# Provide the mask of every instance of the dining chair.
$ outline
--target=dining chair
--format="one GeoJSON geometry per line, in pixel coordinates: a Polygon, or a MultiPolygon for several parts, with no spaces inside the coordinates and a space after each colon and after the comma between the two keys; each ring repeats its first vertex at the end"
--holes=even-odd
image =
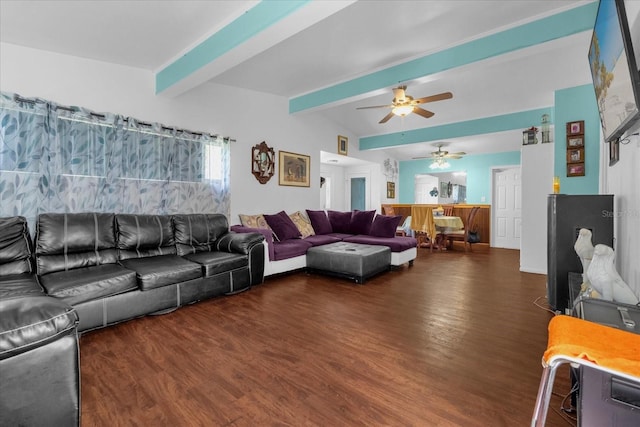
{"type": "Polygon", "coordinates": [[[434,246],[441,251],[440,238],[441,234],[437,231],[433,217],[433,207],[413,206],[411,208],[411,228],[414,232],[419,247],[429,241],[430,252],[433,252],[434,246]]]}
{"type": "Polygon", "coordinates": [[[395,235],[398,236],[408,236],[411,232],[411,216],[407,216],[402,224],[397,227],[395,235]]]}
{"type": "Polygon", "coordinates": [[[388,204],[383,204],[382,207],[383,215],[390,216],[394,216],[396,215],[395,210],[392,205],[388,204]]]}
{"type": "Polygon", "coordinates": [[[447,205],[443,207],[444,210],[443,215],[446,216],[453,216],[453,206],[449,205],[447,205]]]}
{"type": "Polygon", "coordinates": [[[471,209],[468,215],[465,226],[462,230],[458,230],[446,231],[442,233],[442,240],[447,243],[447,247],[452,247],[454,241],[463,241],[465,250],[466,253],[467,249],[467,243],[469,246],[469,250],[472,251],[472,244],[469,240],[469,232],[476,230],[476,215],[480,208],[476,206],[471,209]]]}

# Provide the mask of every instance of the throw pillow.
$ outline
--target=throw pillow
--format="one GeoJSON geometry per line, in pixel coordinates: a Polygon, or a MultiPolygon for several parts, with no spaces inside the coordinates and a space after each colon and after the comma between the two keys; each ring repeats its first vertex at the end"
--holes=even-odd
{"type": "Polygon", "coordinates": [[[274,215],[263,215],[266,221],[279,241],[283,241],[300,237],[300,233],[298,229],[284,210],[274,215]]]}
{"type": "Polygon", "coordinates": [[[400,223],[402,216],[400,215],[396,216],[392,216],[376,215],[373,221],[373,223],[369,232],[369,235],[377,237],[395,237],[395,233],[397,228],[400,223]]]}
{"type": "Polygon", "coordinates": [[[329,210],[328,213],[329,222],[331,223],[331,226],[334,233],[338,233],[351,234],[350,225],[352,213],[350,212],[345,212],[333,211],[329,210]]]}
{"type": "Polygon", "coordinates": [[[312,226],[316,235],[321,235],[333,233],[333,229],[325,211],[319,210],[321,211],[306,210],[308,216],[312,226]]]}
{"type": "Polygon", "coordinates": [[[289,215],[289,216],[293,222],[296,226],[300,233],[302,238],[306,238],[307,237],[315,234],[314,230],[310,221],[305,214],[299,211],[289,215]]]}
{"type": "Polygon", "coordinates": [[[351,216],[350,223],[349,227],[351,234],[362,234],[366,235],[369,234],[376,211],[362,211],[354,210],[351,216]]]}
{"type": "Polygon", "coordinates": [[[247,215],[239,214],[239,218],[242,226],[253,228],[257,228],[270,229],[270,228],[262,214],[256,215],[247,215]]]}

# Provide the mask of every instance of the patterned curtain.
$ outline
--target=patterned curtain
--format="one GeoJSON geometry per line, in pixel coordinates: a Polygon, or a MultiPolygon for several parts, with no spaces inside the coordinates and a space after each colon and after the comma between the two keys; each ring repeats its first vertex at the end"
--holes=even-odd
{"type": "Polygon", "coordinates": [[[38,214],[44,212],[80,212],[87,211],[154,214],[189,213],[222,213],[228,217],[230,208],[229,177],[229,141],[219,137],[166,127],[158,123],[149,124],[114,114],[98,114],[79,107],[65,107],[40,99],[24,99],[16,95],[2,92],[0,96],[0,216],[23,215],[34,225],[38,214]]]}

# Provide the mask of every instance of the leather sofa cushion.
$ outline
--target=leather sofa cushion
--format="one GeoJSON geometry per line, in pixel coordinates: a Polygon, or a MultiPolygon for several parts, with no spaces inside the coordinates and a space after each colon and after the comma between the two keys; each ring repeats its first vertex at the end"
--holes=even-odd
{"type": "Polygon", "coordinates": [[[168,255],[176,253],[173,229],[171,222],[171,217],[163,215],[150,215],[116,214],[116,223],[117,245],[119,251],[119,259],[151,257],[159,255],[168,255]]]}
{"type": "Polygon", "coordinates": [[[67,271],[62,271],[40,276],[40,282],[49,295],[60,299],[72,305],[126,292],[137,288],[135,272],[127,269],[117,264],[107,264],[103,265],[80,268],[67,271]]]}
{"type": "Polygon", "coordinates": [[[12,275],[4,276],[0,276],[0,300],[6,298],[17,296],[34,295],[44,295],[44,291],[37,281],[35,275],[27,273],[12,275]]]}
{"type": "Polygon", "coordinates": [[[274,242],[274,260],[281,260],[290,258],[302,255],[305,255],[307,251],[312,245],[304,240],[300,239],[291,239],[283,242],[274,242]]]}
{"type": "Polygon", "coordinates": [[[221,214],[177,214],[172,216],[174,231],[174,236],[179,256],[184,254],[215,250],[215,242],[221,236],[229,232],[229,227],[227,218],[221,214]]]}
{"type": "Polygon", "coordinates": [[[363,235],[357,235],[344,238],[345,242],[366,244],[373,245],[386,246],[390,248],[392,252],[402,252],[408,249],[414,248],[418,245],[416,239],[412,237],[394,237],[388,238],[363,235]]]}
{"type": "Polygon", "coordinates": [[[36,234],[36,263],[38,275],[104,264],[114,264],[117,260],[115,248],[114,219],[114,214],[106,213],[45,213],[38,216],[36,234]]]}
{"type": "Polygon", "coordinates": [[[248,266],[248,257],[249,256],[225,252],[202,252],[186,255],[183,257],[201,265],[204,276],[207,277],[224,272],[248,266]]]}
{"type": "Polygon", "coordinates": [[[122,263],[125,267],[135,271],[137,278],[139,289],[146,290],[156,288],[202,277],[201,265],[182,258],[176,255],[162,255],[143,258],[135,258],[123,260],[122,263]]]}
{"type": "Polygon", "coordinates": [[[38,275],[43,275],[75,269],[102,265],[115,264],[117,261],[117,252],[114,248],[95,252],[72,253],[57,255],[36,255],[36,262],[38,275]]]}
{"type": "Polygon", "coordinates": [[[47,296],[22,296],[24,297],[8,298],[0,301],[2,316],[0,316],[0,360],[22,353],[51,341],[77,327],[78,318],[74,309],[63,302],[47,296]]]}
{"type": "Polygon", "coordinates": [[[31,259],[32,251],[32,247],[26,218],[19,216],[0,218],[0,276],[12,275],[24,273],[29,273],[33,271],[31,259]]]}

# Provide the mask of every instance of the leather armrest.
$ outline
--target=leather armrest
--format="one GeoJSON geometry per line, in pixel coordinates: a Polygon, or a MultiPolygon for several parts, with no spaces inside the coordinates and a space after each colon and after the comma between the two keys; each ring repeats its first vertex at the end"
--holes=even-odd
{"type": "Polygon", "coordinates": [[[232,231],[220,237],[216,242],[216,247],[218,251],[237,253],[247,255],[253,246],[260,244],[265,240],[264,234],[255,232],[243,233],[237,233],[232,231]]]}
{"type": "Polygon", "coordinates": [[[269,260],[273,260],[275,257],[275,250],[273,242],[273,234],[270,229],[256,228],[247,227],[240,225],[231,225],[231,231],[238,233],[261,233],[264,237],[264,241],[267,243],[269,260]]]}

